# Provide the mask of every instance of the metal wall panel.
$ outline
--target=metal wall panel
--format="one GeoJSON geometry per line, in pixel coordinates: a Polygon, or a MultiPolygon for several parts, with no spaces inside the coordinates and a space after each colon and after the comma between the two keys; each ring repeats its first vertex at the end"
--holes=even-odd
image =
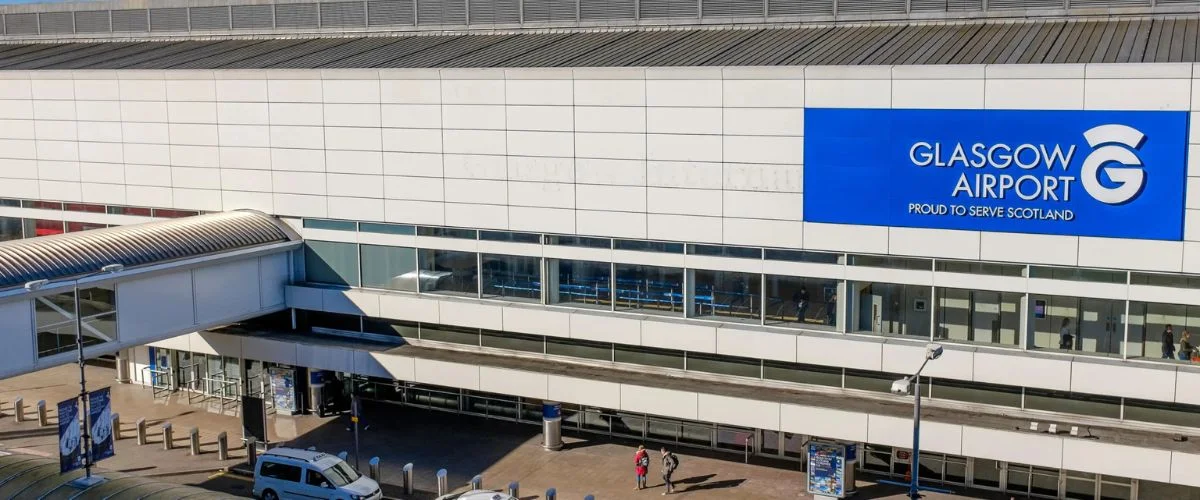
{"type": "Polygon", "coordinates": [[[701,7],[703,18],[720,17],[760,17],[764,15],[764,2],[761,0],[702,0],[701,7]]]}
{"type": "Polygon", "coordinates": [[[127,9],[125,10],[115,10],[111,11],[112,32],[149,32],[149,27],[148,12],[144,9],[127,9]]]}
{"type": "Polygon", "coordinates": [[[6,30],[6,34],[19,34],[23,35],[34,34],[38,34],[38,18],[36,13],[23,13],[21,14],[6,14],[4,18],[6,30]]]}
{"type": "Polygon", "coordinates": [[[70,34],[74,32],[74,17],[71,12],[48,12],[40,14],[41,34],[70,34]]]}
{"type": "Polygon", "coordinates": [[[581,21],[624,20],[634,20],[636,17],[635,0],[580,0],[580,13],[581,21]]]}
{"type": "Polygon", "coordinates": [[[189,22],[187,8],[157,8],[155,9],[150,9],[150,30],[155,32],[162,31],[186,32],[189,26],[189,22]]]}
{"type": "Polygon", "coordinates": [[[671,18],[688,19],[694,19],[699,17],[699,4],[694,0],[640,0],[640,19],[667,19],[671,18]]]}
{"type": "Polygon", "coordinates": [[[109,11],[76,11],[74,14],[74,24],[76,33],[106,33],[111,31],[109,11]]]}
{"type": "Polygon", "coordinates": [[[391,26],[406,25],[410,26],[415,24],[414,2],[410,0],[379,0],[367,2],[367,17],[369,26],[391,26]]]}
{"type": "Polygon", "coordinates": [[[906,12],[905,0],[839,0],[837,7],[839,14],[902,14],[906,12]]]}
{"type": "Polygon", "coordinates": [[[351,1],[349,2],[329,2],[320,4],[320,23],[322,27],[364,27],[366,23],[365,3],[357,1],[351,1]]]}
{"type": "Polygon", "coordinates": [[[576,0],[524,0],[524,22],[575,22],[577,10],[576,0]]]}
{"type": "Polygon", "coordinates": [[[232,18],[232,25],[234,29],[268,29],[273,27],[273,9],[272,5],[267,4],[265,5],[240,5],[232,6],[231,10],[232,18]]]}
{"type": "Polygon", "coordinates": [[[190,25],[192,30],[223,30],[231,28],[230,21],[230,10],[226,7],[216,6],[218,7],[193,7],[189,9],[190,25]]]}
{"type": "Polygon", "coordinates": [[[473,25],[482,24],[517,24],[521,22],[521,0],[471,0],[469,4],[469,23],[473,25]]]}
{"type": "Polygon", "coordinates": [[[417,8],[418,12],[417,21],[419,25],[466,25],[466,0],[417,0],[417,8]]]}
{"type": "Polygon", "coordinates": [[[298,3],[294,4],[275,4],[275,27],[280,28],[318,28],[318,8],[317,4],[311,3],[298,3]]]}
{"type": "Polygon", "coordinates": [[[833,5],[833,0],[768,0],[768,16],[797,16],[820,15],[832,15],[834,10],[833,5]]]}

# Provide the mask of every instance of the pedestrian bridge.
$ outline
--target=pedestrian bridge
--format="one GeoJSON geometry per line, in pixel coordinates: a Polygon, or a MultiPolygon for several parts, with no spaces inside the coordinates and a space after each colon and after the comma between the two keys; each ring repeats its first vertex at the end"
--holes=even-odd
{"type": "Polygon", "coordinates": [[[284,290],[290,276],[291,252],[302,244],[300,236],[282,221],[257,211],[236,211],[11,241],[0,244],[0,379],[76,360],[76,330],[81,330],[88,358],[286,309],[284,290]]]}

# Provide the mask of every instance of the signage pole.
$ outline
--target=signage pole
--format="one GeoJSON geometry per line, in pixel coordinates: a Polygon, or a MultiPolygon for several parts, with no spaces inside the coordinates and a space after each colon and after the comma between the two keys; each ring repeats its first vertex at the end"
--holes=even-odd
{"type": "Polygon", "coordinates": [[[91,471],[92,463],[91,459],[90,426],[88,420],[88,395],[86,387],[84,347],[82,329],[82,312],[80,308],[79,283],[77,279],[73,286],[75,316],[77,357],[79,370],[80,390],[79,398],[80,402],[81,438],[80,451],[83,456],[83,462],[85,470],[85,481],[90,481],[92,476],[91,471]]]}
{"type": "Polygon", "coordinates": [[[356,394],[352,394],[352,421],[354,426],[355,456],[354,458],[355,462],[355,470],[359,468],[359,419],[360,410],[359,406],[360,402],[356,394]]]}
{"type": "Polygon", "coordinates": [[[922,497],[919,492],[919,458],[920,452],[919,446],[920,433],[921,399],[920,372],[919,370],[914,380],[915,397],[913,425],[913,451],[910,463],[910,471],[911,479],[908,497],[912,500],[918,500],[922,497]]]}

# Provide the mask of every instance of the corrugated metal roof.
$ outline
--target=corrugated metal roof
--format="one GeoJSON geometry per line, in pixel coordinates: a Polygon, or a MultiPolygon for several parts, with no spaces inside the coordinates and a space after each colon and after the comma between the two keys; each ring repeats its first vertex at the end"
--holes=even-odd
{"type": "Polygon", "coordinates": [[[83,470],[76,470],[64,474],[60,472],[58,459],[19,454],[0,453],[0,498],[21,498],[64,499],[76,497],[81,498],[138,499],[161,493],[166,494],[160,498],[227,499],[236,497],[195,487],[163,482],[111,471],[96,471],[103,480],[83,490],[71,483],[85,474],[83,470]]]}
{"type": "Polygon", "coordinates": [[[1200,17],[1163,17],[1154,19],[1042,20],[932,24],[880,24],[781,28],[620,30],[565,33],[449,34],[305,39],[143,42],[107,42],[0,45],[0,69],[170,69],[297,68],[580,67],[795,65],[1006,64],[1024,63],[1200,62],[1200,17]]]}
{"type": "Polygon", "coordinates": [[[268,215],[254,211],[235,211],[138,224],[4,242],[0,242],[0,290],[22,286],[27,282],[43,279],[52,280],[77,276],[97,271],[109,264],[121,264],[130,268],[297,240],[299,236],[282,222],[268,215]]]}

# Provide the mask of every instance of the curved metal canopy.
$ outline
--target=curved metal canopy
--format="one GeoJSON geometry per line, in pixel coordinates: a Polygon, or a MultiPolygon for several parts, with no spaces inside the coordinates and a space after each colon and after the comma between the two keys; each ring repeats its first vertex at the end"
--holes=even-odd
{"type": "Polygon", "coordinates": [[[26,283],[42,279],[55,280],[93,273],[110,264],[118,264],[131,268],[298,240],[299,236],[282,221],[261,212],[245,210],[201,215],[197,216],[18,240],[0,242],[0,290],[22,286],[26,283]]]}

